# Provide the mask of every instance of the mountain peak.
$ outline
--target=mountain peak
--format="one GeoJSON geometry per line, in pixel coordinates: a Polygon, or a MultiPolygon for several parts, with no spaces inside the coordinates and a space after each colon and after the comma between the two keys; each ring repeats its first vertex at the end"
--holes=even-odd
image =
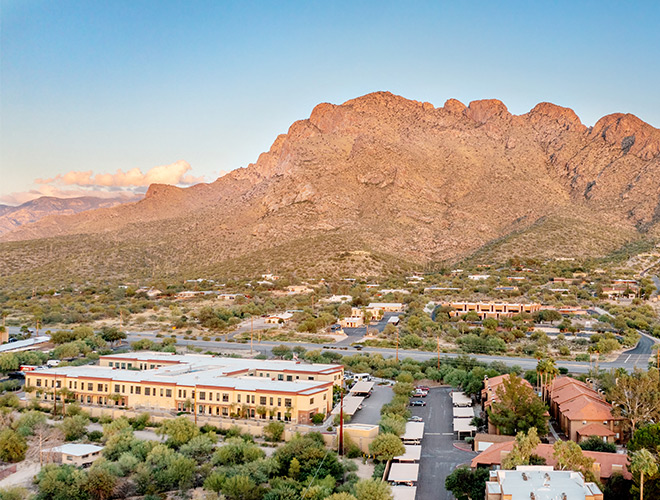
{"type": "Polygon", "coordinates": [[[494,118],[510,119],[512,115],[509,112],[506,106],[502,101],[495,99],[485,99],[470,102],[469,106],[465,111],[466,116],[478,123],[484,123],[494,118]]]}
{"type": "Polygon", "coordinates": [[[590,135],[594,138],[600,137],[605,140],[608,144],[615,146],[620,146],[624,153],[630,153],[643,159],[649,160],[660,157],[660,130],[653,127],[632,114],[615,113],[602,117],[594,126],[590,135]]]}

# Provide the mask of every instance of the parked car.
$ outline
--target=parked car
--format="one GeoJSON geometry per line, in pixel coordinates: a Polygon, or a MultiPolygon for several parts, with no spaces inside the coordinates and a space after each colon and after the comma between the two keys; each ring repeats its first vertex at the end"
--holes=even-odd
{"type": "Polygon", "coordinates": [[[423,422],[423,418],[419,416],[413,416],[407,420],[410,422],[423,422]]]}
{"type": "Polygon", "coordinates": [[[421,400],[413,400],[410,402],[410,406],[426,406],[426,402],[421,400]]]}
{"type": "Polygon", "coordinates": [[[416,390],[414,394],[415,397],[425,397],[428,395],[428,391],[416,390]]]}
{"type": "Polygon", "coordinates": [[[416,390],[419,390],[427,392],[431,389],[430,388],[426,386],[418,386],[417,385],[416,390]]]}

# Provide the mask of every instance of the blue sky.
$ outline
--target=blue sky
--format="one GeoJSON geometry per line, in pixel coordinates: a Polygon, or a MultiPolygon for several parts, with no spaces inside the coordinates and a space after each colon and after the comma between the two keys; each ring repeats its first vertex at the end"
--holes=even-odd
{"type": "MultiPolygon", "coordinates": [[[[1,0],[0,203],[22,200],[18,194],[33,190],[33,194],[98,189],[94,181],[81,186],[58,180],[34,185],[35,178],[52,179],[67,172],[113,173],[139,168],[143,174],[157,166],[184,160],[191,165],[185,175],[212,180],[221,172],[253,163],[293,121],[306,117],[319,102],[339,103],[372,91],[385,90],[439,106],[452,97],[465,102],[486,98],[500,98],[514,114],[525,113],[541,100],[573,108],[585,124],[592,125],[601,115],[627,111],[660,128],[660,29],[660,3],[654,2],[447,2],[327,2],[77,1],[1,0]]],[[[140,181],[117,189],[141,190],[140,181]]],[[[112,189],[113,179],[99,189],[112,189]]]]}

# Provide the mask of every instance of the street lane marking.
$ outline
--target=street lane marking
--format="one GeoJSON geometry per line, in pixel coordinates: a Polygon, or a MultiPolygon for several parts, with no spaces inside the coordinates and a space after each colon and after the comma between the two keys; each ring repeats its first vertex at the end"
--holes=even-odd
{"type": "Polygon", "coordinates": [[[631,355],[628,355],[628,356],[624,362],[625,363],[629,362],[628,361],[631,357],[631,355]]]}

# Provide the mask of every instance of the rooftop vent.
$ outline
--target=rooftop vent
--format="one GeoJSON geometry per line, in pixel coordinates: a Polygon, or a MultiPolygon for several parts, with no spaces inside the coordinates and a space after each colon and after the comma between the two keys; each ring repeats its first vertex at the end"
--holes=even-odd
{"type": "Polygon", "coordinates": [[[527,474],[523,472],[522,474],[522,478],[525,482],[526,481],[528,480],[528,476],[526,475],[527,474]]]}

